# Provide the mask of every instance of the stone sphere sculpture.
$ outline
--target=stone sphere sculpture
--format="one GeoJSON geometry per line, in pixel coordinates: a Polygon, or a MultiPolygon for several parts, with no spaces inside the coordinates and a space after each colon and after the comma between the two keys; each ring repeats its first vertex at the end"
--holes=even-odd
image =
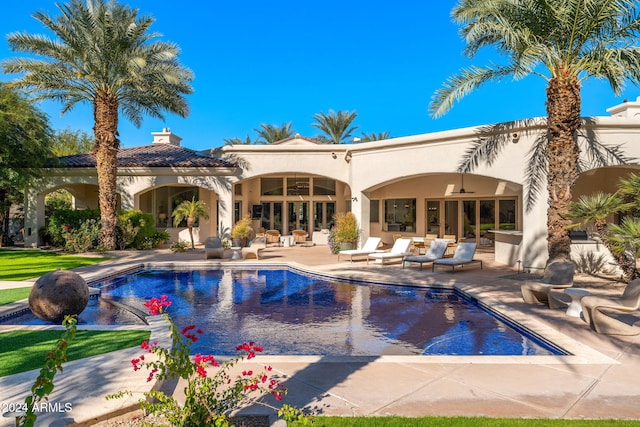
{"type": "Polygon", "coordinates": [[[39,318],[46,321],[57,323],[61,323],[66,315],[79,314],[84,310],[88,302],[89,296],[89,288],[84,279],[78,274],[71,271],[58,269],[58,270],[50,272],[40,277],[33,286],[28,299],[29,306],[34,314],[39,318]]]}

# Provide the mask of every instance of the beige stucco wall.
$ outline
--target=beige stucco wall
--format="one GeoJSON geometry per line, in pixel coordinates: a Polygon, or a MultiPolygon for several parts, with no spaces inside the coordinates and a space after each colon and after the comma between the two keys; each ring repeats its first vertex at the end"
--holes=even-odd
{"type": "MultiPolygon", "coordinates": [[[[356,144],[326,145],[313,143],[303,138],[294,139],[288,143],[267,145],[240,145],[223,147],[223,153],[241,158],[246,165],[238,171],[197,171],[167,170],[154,173],[137,170],[120,171],[118,187],[123,207],[137,207],[136,197],[152,188],[164,185],[196,185],[203,189],[201,195],[211,207],[212,218],[205,224],[201,235],[215,234],[215,208],[219,206],[218,218],[223,227],[230,229],[233,224],[233,201],[242,200],[244,212],[266,198],[260,197],[259,178],[265,176],[317,176],[331,178],[340,183],[336,197],[337,210],[341,211],[347,198],[351,200],[352,209],[359,221],[365,238],[371,233],[385,236],[379,225],[369,225],[369,200],[374,199],[397,198],[415,198],[417,213],[416,235],[423,234],[425,198],[464,198],[451,192],[460,182],[459,163],[478,137],[480,128],[465,128],[441,132],[356,144]],[[233,185],[239,182],[243,184],[242,196],[233,196],[233,185]]],[[[506,142],[492,165],[481,164],[465,177],[465,187],[476,192],[474,197],[516,196],[520,207],[518,226],[522,231],[521,243],[509,250],[509,263],[541,269],[547,259],[546,224],[547,195],[544,189],[528,208],[523,206],[527,190],[525,183],[530,150],[540,132],[544,132],[544,119],[534,119],[530,127],[518,127],[513,124],[509,130],[500,131],[506,142]]],[[[585,120],[579,142],[585,137],[598,138],[601,143],[612,146],[620,145],[629,158],[640,158],[640,116],[620,114],[615,117],[598,117],[585,120]]],[[[40,204],[44,193],[59,186],[97,183],[91,172],[67,170],[64,175],[47,177],[29,191],[25,226],[37,230],[44,218],[40,204]]],[[[594,189],[612,191],[620,175],[639,169],[635,159],[631,166],[586,172],[579,178],[573,195],[587,194],[594,189]]],[[[35,242],[33,234],[28,242],[35,242]]]]}

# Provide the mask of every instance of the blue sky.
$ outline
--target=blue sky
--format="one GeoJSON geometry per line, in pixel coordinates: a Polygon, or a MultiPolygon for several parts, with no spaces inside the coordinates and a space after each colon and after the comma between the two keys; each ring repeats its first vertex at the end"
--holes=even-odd
{"type": "MultiPolygon", "coordinates": [[[[537,77],[491,83],[467,96],[442,118],[432,119],[426,111],[432,95],[450,75],[471,64],[484,65],[492,59],[499,61],[491,51],[482,52],[471,61],[462,54],[464,44],[450,18],[454,1],[435,2],[411,0],[387,2],[328,0],[322,2],[280,1],[204,1],[193,2],[120,0],[157,19],[151,29],[162,34],[162,40],[176,42],[181,48],[181,62],[195,73],[194,93],[188,97],[191,111],[186,119],[168,114],[163,121],[146,117],[139,129],[120,116],[120,136],[124,147],[148,144],[152,138],[150,133],[168,127],[183,139],[183,145],[197,150],[223,145],[224,138],[256,136],[254,131],[261,123],[279,125],[288,121],[299,134],[309,137],[317,135],[317,129],[311,126],[314,114],[331,110],[357,111],[355,124],[361,126],[354,134],[388,131],[396,137],[545,115],[545,81],[537,77]]],[[[16,31],[49,34],[30,14],[38,10],[58,14],[53,0],[22,0],[3,3],[2,35],[16,31]]],[[[607,115],[606,108],[640,95],[638,88],[631,85],[617,98],[605,82],[589,81],[583,85],[582,116],[607,115]]],[[[79,107],[61,117],[59,104],[46,103],[39,106],[50,115],[52,127],[59,129],[68,127],[92,132],[92,111],[89,106],[79,107]]],[[[9,51],[5,36],[0,46],[0,58],[19,55],[9,51]]],[[[0,75],[0,80],[9,82],[14,76],[0,75]]]]}

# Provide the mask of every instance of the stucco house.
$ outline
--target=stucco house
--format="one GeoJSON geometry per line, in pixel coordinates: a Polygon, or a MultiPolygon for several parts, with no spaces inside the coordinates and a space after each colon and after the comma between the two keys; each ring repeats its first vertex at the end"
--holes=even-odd
{"type": "MultiPolygon", "coordinates": [[[[182,229],[172,227],[169,215],[178,202],[195,196],[210,208],[210,220],[198,223],[199,240],[218,233],[218,228],[229,229],[242,215],[251,214],[254,229],[278,229],[284,236],[295,229],[304,229],[311,235],[331,227],[334,212],[352,211],[359,221],[363,237],[377,236],[390,243],[397,232],[407,236],[423,236],[428,233],[449,234],[475,242],[481,247],[493,248],[497,262],[521,268],[543,268],[547,258],[546,225],[547,194],[545,190],[525,209],[527,156],[535,139],[544,128],[544,119],[537,119],[494,128],[509,141],[508,147],[491,166],[481,165],[470,175],[457,173],[461,157],[487,127],[474,127],[354,144],[327,145],[299,135],[268,145],[238,145],[222,147],[223,156],[216,156],[182,147],[180,138],[167,129],[154,133],[151,145],[121,149],[118,158],[118,190],[120,207],[140,209],[154,214],[157,228],[166,229],[175,240],[182,229]]],[[[38,245],[38,229],[45,225],[44,196],[59,187],[71,191],[77,208],[97,207],[97,177],[92,154],[60,157],[61,167],[47,169],[44,177],[28,190],[25,211],[25,245],[38,245]]],[[[585,118],[581,137],[598,139],[602,144],[621,147],[629,158],[640,158],[640,102],[640,98],[607,109],[611,116],[585,118]]],[[[597,191],[613,192],[620,177],[640,169],[636,161],[629,165],[589,169],[580,175],[573,193],[574,198],[597,191]]],[[[604,251],[603,246],[594,241],[576,242],[575,256],[585,251],[604,251]]]]}

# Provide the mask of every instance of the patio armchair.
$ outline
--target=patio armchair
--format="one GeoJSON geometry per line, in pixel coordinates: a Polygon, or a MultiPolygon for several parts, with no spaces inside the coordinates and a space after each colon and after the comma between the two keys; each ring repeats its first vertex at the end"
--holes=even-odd
{"type": "Polygon", "coordinates": [[[483,265],[482,260],[476,259],[473,258],[476,250],[476,244],[469,242],[462,242],[457,244],[453,257],[449,258],[443,258],[434,260],[432,264],[432,271],[435,271],[436,265],[443,265],[451,267],[451,272],[454,272],[456,266],[463,267],[468,264],[475,263],[479,263],[482,270],[483,265]]]}
{"type": "Polygon", "coordinates": [[[640,335],[640,327],[634,325],[638,317],[625,316],[640,310],[640,279],[636,279],[628,283],[621,297],[619,298],[610,298],[595,296],[586,296],[582,298],[581,302],[584,319],[597,333],[611,335],[640,335]]]}
{"type": "Polygon", "coordinates": [[[221,239],[217,237],[208,237],[205,241],[204,250],[205,248],[205,259],[214,258],[223,258],[224,254],[224,248],[221,239]]]}
{"type": "Polygon", "coordinates": [[[369,237],[363,246],[359,249],[343,250],[338,253],[338,261],[340,261],[340,256],[349,256],[351,263],[353,259],[353,256],[364,255],[368,255],[375,252],[385,252],[377,249],[382,239],[378,237],[369,237]]]}
{"type": "Polygon", "coordinates": [[[280,239],[281,235],[279,231],[274,229],[270,229],[265,232],[266,244],[267,246],[274,243],[280,246],[280,239]]]}
{"type": "Polygon", "coordinates": [[[266,247],[266,237],[256,237],[251,243],[251,245],[243,249],[243,259],[251,258],[260,259],[260,254],[266,247]]]}
{"type": "Polygon", "coordinates": [[[390,251],[386,252],[376,252],[372,253],[367,256],[367,265],[371,259],[378,261],[383,265],[385,264],[385,261],[394,260],[401,260],[407,255],[411,254],[409,250],[412,240],[403,238],[398,238],[395,242],[393,246],[390,251]]]}
{"type": "Polygon", "coordinates": [[[448,241],[444,239],[433,239],[429,247],[424,255],[409,255],[404,257],[402,265],[403,269],[405,267],[405,263],[419,263],[421,272],[423,268],[423,263],[432,262],[443,257],[448,245],[448,241]]]}
{"type": "Polygon", "coordinates": [[[573,279],[575,271],[575,264],[570,261],[556,261],[548,265],[541,281],[529,281],[521,285],[521,292],[525,303],[532,304],[545,304],[552,308],[559,308],[566,307],[567,303],[561,299],[560,295],[552,294],[552,291],[565,289],[573,286],[573,279]]]}
{"type": "Polygon", "coordinates": [[[305,243],[308,236],[308,234],[305,230],[297,229],[299,230],[294,230],[292,231],[292,235],[294,239],[294,243],[296,244],[301,243],[305,243]]]}

